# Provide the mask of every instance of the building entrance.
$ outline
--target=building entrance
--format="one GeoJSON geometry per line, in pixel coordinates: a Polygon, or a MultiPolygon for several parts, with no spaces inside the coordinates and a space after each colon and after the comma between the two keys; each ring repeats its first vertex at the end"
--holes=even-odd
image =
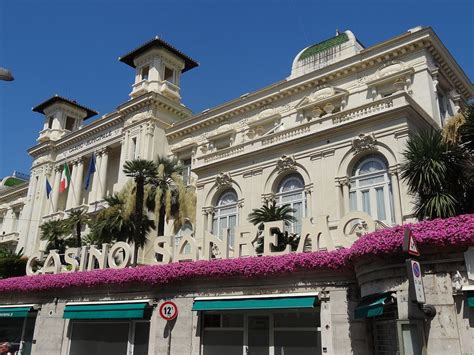
{"type": "Polygon", "coordinates": [[[204,313],[203,322],[202,343],[204,355],[216,355],[220,354],[233,355],[321,355],[320,322],[320,311],[311,311],[277,311],[269,313],[254,312],[244,313],[231,312],[227,313],[216,313],[208,312],[204,313]]]}

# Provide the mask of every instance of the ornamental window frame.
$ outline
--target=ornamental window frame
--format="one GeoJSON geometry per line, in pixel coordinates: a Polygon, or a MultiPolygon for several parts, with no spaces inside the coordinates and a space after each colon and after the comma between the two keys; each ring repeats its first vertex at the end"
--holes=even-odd
{"type": "Polygon", "coordinates": [[[354,166],[350,175],[349,204],[351,211],[361,211],[367,213],[374,219],[385,223],[390,226],[395,223],[394,200],[387,159],[379,154],[370,154],[359,159],[354,166]],[[361,173],[361,168],[370,163],[377,163],[382,169],[361,173]],[[369,181],[377,180],[377,181],[361,185],[365,180],[369,181]],[[380,197],[382,197],[382,203],[378,202],[380,197]],[[379,207],[383,207],[383,210],[379,209],[379,207]]]}
{"type": "Polygon", "coordinates": [[[303,221],[307,214],[307,205],[308,203],[305,188],[305,183],[303,178],[299,172],[293,172],[282,177],[277,186],[275,194],[275,200],[277,206],[281,206],[285,204],[289,204],[290,208],[294,208],[295,204],[301,203],[302,210],[301,211],[301,215],[297,222],[293,222],[288,226],[285,225],[285,231],[292,233],[301,234],[301,230],[303,221]],[[297,181],[301,186],[296,189],[285,191],[283,191],[286,185],[292,181],[297,181]],[[294,198],[288,201],[284,201],[285,198],[294,198]]]}
{"type": "Polygon", "coordinates": [[[222,228],[229,228],[229,245],[233,245],[233,242],[235,234],[235,227],[237,227],[239,223],[239,204],[238,195],[235,189],[231,187],[221,191],[216,200],[214,206],[214,212],[212,216],[212,234],[222,239],[222,228]],[[234,199],[229,204],[225,200],[225,196],[233,195],[234,199]],[[229,227],[230,223],[232,217],[235,217],[235,223],[233,227],[229,227]],[[225,225],[221,224],[222,219],[225,219],[225,225]]]}

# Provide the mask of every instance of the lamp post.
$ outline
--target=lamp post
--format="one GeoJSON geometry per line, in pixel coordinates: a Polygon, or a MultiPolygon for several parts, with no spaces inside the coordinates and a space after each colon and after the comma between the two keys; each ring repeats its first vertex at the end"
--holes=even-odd
{"type": "Polygon", "coordinates": [[[0,67],[0,80],[9,81],[13,81],[14,79],[14,78],[10,71],[4,68],[0,67]]]}

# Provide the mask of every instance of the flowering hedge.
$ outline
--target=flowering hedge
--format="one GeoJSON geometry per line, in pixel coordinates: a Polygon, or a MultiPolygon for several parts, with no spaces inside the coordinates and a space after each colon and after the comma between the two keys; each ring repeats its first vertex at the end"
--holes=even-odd
{"type": "Polygon", "coordinates": [[[384,229],[365,235],[358,240],[349,248],[326,252],[297,253],[279,256],[253,257],[207,261],[201,261],[164,265],[146,266],[116,270],[110,269],[50,275],[24,276],[0,280],[0,292],[26,292],[65,289],[73,287],[93,287],[105,285],[122,285],[136,283],[141,283],[149,285],[161,285],[198,278],[220,278],[235,277],[250,278],[289,273],[300,271],[323,270],[342,270],[352,268],[353,262],[360,258],[372,256],[381,256],[400,253],[402,248],[404,228],[410,227],[419,246],[458,246],[462,247],[474,245],[474,215],[464,215],[442,220],[427,221],[384,229]]]}

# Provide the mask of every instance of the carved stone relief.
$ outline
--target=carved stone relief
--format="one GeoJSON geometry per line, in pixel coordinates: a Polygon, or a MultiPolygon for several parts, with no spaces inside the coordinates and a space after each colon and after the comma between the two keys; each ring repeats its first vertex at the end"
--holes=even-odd
{"type": "Polygon", "coordinates": [[[232,180],[230,174],[231,173],[226,173],[220,172],[216,177],[216,185],[220,187],[230,186],[232,182],[232,180]]]}
{"type": "Polygon", "coordinates": [[[294,157],[292,156],[282,155],[282,157],[277,160],[277,169],[280,171],[295,170],[296,168],[296,161],[294,157]]]}
{"type": "Polygon", "coordinates": [[[364,150],[367,150],[376,149],[376,143],[377,141],[373,132],[369,134],[361,134],[353,139],[352,142],[352,146],[354,150],[354,154],[356,154],[364,150]]]}

